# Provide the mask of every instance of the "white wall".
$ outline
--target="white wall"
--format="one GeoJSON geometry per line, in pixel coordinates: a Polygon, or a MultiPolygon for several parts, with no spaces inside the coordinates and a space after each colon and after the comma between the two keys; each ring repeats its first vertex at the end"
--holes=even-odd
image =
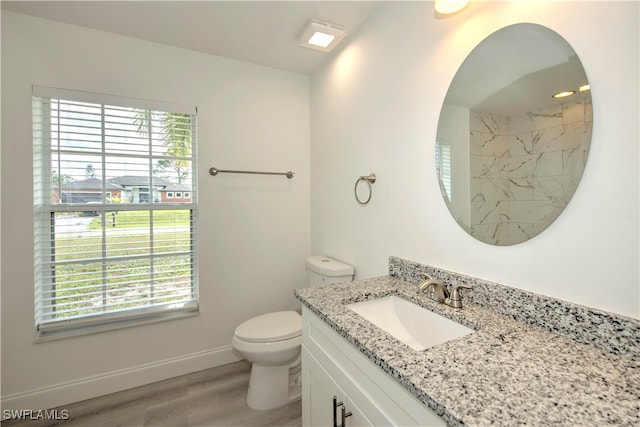
{"type": "Polygon", "coordinates": [[[568,2],[516,1],[510,2],[472,2],[463,12],[447,18],[436,18],[430,2],[388,2],[375,12],[345,48],[311,78],[311,216],[312,252],[329,254],[355,265],[359,278],[387,274],[387,256],[393,255],[632,317],[640,317],[639,240],[639,97],[639,2],[568,2]],[[434,144],[439,114],[449,83],[468,53],[489,34],[505,26],[520,22],[538,23],[556,31],[571,44],[580,57],[592,87],[594,122],[591,152],[582,181],[564,213],[543,234],[516,246],[498,247],[484,244],[467,235],[450,216],[439,191],[434,161],[434,144]],[[373,172],[378,176],[370,206],[360,207],[351,194],[356,177],[373,172]]]}
{"type": "Polygon", "coordinates": [[[230,347],[234,329],[241,321],[268,311],[300,308],[291,291],[306,284],[304,258],[310,254],[309,197],[309,88],[308,77],[231,60],[10,13],[2,13],[2,391],[3,409],[33,407],[42,409],[237,360],[230,347]],[[198,178],[200,209],[199,247],[200,253],[200,315],[192,318],[50,342],[34,343],[33,278],[31,89],[33,84],[194,105],[198,107],[198,178]],[[233,169],[295,171],[295,178],[233,175],[208,176],[208,167],[233,169]]]}

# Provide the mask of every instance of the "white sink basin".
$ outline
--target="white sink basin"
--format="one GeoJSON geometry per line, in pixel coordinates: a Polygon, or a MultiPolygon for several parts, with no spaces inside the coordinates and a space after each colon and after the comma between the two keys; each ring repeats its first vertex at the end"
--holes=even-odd
{"type": "Polygon", "coordinates": [[[472,333],[474,330],[401,298],[396,296],[390,296],[381,298],[347,305],[347,307],[402,342],[414,349],[420,351],[472,333]]]}

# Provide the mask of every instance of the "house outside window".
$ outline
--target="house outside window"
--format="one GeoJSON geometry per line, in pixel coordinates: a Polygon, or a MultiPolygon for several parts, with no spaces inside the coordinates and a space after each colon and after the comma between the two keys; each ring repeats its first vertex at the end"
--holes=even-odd
{"type": "Polygon", "coordinates": [[[34,87],[33,98],[34,151],[35,265],[35,325],[39,339],[84,333],[192,315],[198,311],[197,256],[197,229],[195,108],[97,94],[39,87],[34,87]],[[163,189],[174,185],[185,187],[195,196],[187,203],[163,203],[163,189]]]}
{"type": "Polygon", "coordinates": [[[149,188],[147,187],[139,187],[137,193],[137,202],[143,203],[147,203],[151,201],[150,196],[149,188]]]}

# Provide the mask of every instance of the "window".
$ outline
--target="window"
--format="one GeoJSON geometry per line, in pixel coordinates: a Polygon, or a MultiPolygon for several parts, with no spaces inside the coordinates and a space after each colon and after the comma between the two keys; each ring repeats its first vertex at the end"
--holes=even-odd
{"type": "Polygon", "coordinates": [[[176,198],[182,198],[182,193],[180,192],[176,192],[175,195],[176,198]]]}
{"type": "Polygon", "coordinates": [[[436,168],[438,173],[441,189],[446,196],[449,202],[452,200],[451,187],[451,145],[448,143],[437,141],[436,144],[436,168]]]}
{"type": "Polygon", "coordinates": [[[197,231],[195,107],[175,106],[147,101],[34,86],[33,99],[34,148],[35,260],[35,321],[39,338],[88,332],[195,314],[198,310],[196,237],[197,231]],[[194,196],[190,202],[178,205],[161,202],[160,190],[170,184],[188,187],[194,196]]]}
{"type": "Polygon", "coordinates": [[[167,192],[167,198],[173,198],[174,196],[173,192],[167,192]]]}

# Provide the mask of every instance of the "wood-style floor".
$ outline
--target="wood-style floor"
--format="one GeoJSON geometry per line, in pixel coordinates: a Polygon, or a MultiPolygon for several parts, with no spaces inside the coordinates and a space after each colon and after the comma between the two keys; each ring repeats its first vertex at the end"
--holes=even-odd
{"type": "Polygon", "coordinates": [[[55,423],[39,421],[2,421],[2,427],[39,427],[43,426],[84,427],[141,427],[164,426],[170,427],[195,426],[302,426],[300,399],[284,407],[269,411],[255,411],[250,409],[245,402],[251,365],[244,360],[226,365],[136,388],[65,406],[58,409],[67,409],[70,416],[68,420],[55,423]]]}

